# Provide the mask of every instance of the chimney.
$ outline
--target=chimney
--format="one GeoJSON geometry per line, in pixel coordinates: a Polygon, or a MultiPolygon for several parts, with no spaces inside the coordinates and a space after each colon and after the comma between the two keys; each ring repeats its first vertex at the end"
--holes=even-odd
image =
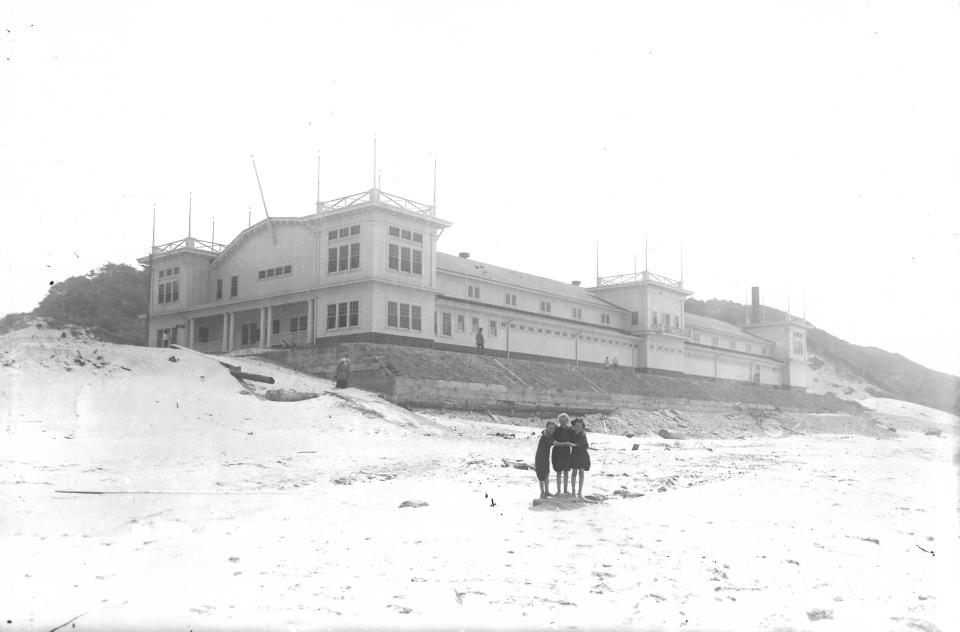
{"type": "Polygon", "coordinates": [[[752,301],[750,316],[751,323],[756,324],[761,322],[761,310],[759,290],[758,286],[751,287],[752,301]]]}
{"type": "Polygon", "coordinates": [[[470,253],[468,252],[460,252],[458,256],[465,259],[469,259],[470,255],[470,253]]]}
{"type": "Polygon", "coordinates": [[[574,286],[580,286],[581,284],[582,283],[578,280],[574,280],[570,283],[574,286]]]}

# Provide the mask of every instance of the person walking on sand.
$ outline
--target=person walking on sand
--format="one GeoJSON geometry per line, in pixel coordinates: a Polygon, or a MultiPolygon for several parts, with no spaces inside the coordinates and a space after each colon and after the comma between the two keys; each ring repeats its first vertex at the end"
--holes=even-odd
{"type": "Polygon", "coordinates": [[[546,498],[550,496],[549,489],[550,449],[555,444],[554,435],[557,427],[555,422],[551,420],[547,422],[539,440],[535,456],[535,469],[540,489],[540,498],[546,498]]]}
{"type": "Polygon", "coordinates": [[[481,354],[485,354],[483,330],[482,326],[478,331],[475,338],[478,351],[481,354]]]}
{"type": "Polygon", "coordinates": [[[336,388],[340,389],[348,387],[350,370],[350,360],[345,353],[338,362],[335,375],[336,381],[336,388]]]}
{"type": "Polygon", "coordinates": [[[559,426],[553,436],[554,442],[552,452],[552,461],[557,480],[557,495],[561,495],[561,479],[563,483],[563,493],[568,494],[568,489],[570,465],[570,458],[573,436],[569,416],[565,413],[561,413],[558,417],[559,426]]]}
{"type": "Polygon", "coordinates": [[[582,492],[584,481],[584,473],[590,469],[590,458],[588,452],[589,445],[587,439],[584,427],[584,422],[582,418],[576,418],[572,424],[572,440],[573,445],[570,458],[570,467],[573,473],[572,477],[571,490],[575,490],[578,498],[582,499],[582,492]],[[579,488],[577,483],[578,479],[579,473],[579,488]]]}

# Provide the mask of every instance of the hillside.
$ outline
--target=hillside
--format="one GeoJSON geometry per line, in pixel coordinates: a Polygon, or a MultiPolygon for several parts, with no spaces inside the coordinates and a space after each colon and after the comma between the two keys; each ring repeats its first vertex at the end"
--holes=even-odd
{"type": "Polygon", "coordinates": [[[99,339],[116,343],[140,345],[145,341],[145,323],[139,317],[145,313],[147,308],[147,285],[149,277],[146,272],[125,264],[107,263],[98,269],[53,284],[44,298],[30,314],[9,314],[0,319],[0,334],[22,326],[28,316],[43,317],[53,324],[81,326],[99,339]]]}
{"type": "MultiPolygon", "coordinates": [[[[920,404],[955,414],[960,413],[960,378],[927,368],[900,355],[876,348],[855,345],[840,339],[814,326],[809,332],[808,343],[811,356],[812,392],[829,393],[850,399],[861,399],[866,396],[890,397],[920,404]]],[[[722,320],[738,326],[744,325],[745,306],[736,302],[712,299],[707,301],[688,299],[686,305],[687,312],[722,320]]],[[[769,321],[784,319],[785,313],[779,310],[764,307],[764,318],[769,321]]]]}

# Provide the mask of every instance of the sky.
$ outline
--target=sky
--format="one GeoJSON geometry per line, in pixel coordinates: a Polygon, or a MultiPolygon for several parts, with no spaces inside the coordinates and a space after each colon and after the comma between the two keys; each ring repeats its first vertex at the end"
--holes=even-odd
{"type": "Polygon", "coordinates": [[[793,312],[849,342],[883,348],[944,372],[960,374],[960,345],[948,329],[960,310],[960,92],[956,69],[960,54],[960,2],[946,2],[304,2],[47,2],[0,0],[0,272],[4,281],[0,313],[31,310],[51,284],[111,262],[134,264],[149,251],[154,204],[158,244],[186,236],[191,195],[193,235],[226,243],[264,212],[251,161],[254,155],[271,216],[311,214],[318,192],[323,200],[367,190],[376,177],[384,191],[431,203],[435,159],[437,215],[454,223],[438,242],[443,252],[469,251],[476,260],[589,286],[602,277],[643,268],[678,279],[698,297],[745,301],[750,286],[760,286],[763,303],[793,312]]]}

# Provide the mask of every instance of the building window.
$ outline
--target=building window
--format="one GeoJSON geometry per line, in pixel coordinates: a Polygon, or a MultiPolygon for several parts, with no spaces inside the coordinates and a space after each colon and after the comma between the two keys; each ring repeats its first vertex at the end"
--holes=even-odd
{"type": "Polygon", "coordinates": [[[359,327],[359,301],[352,301],[348,303],[349,313],[349,320],[348,327],[359,327]]]}
{"type": "Polygon", "coordinates": [[[465,332],[465,317],[462,315],[457,315],[457,332],[465,332]]]}
{"type": "Polygon", "coordinates": [[[730,340],[729,345],[730,349],[736,349],[737,347],[736,341],[734,340],[730,340]]]}
{"type": "Polygon", "coordinates": [[[658,324],[658,312],[654,310],[651,313],[651,326],[656,327],[658,324]]]}
{"type": "Polygon", "coordinates": [[[398,303],[390,301],[387,304],[387,327],[398,327],[398,303]]]}
{"type": "Polygon", "coordinates": [[[399,246],[391,243],[388,247],[388,267],[393,270],[399,270],[399,246]]]}
{"type": "Polygon", "coordinates": [[[276,335],[280,333],[280,319],[274,319],[271,324],[271,334],[276,335]]]}
{"type": "Polygon", "coordinates": [[[210,341],[209,332],[209,327],[197,327],[197,343],[206,343],[210,341]]]}
{"type": "Polygon", "coordinates": [[[410,318],[410,329],[414,331],[422,331],[422,314],[420,306],[411,305],[410,310],[411,315],[410,318]]]}
{"type": "Polygon", "coordinates": [[[631,314],[631,325],[635,325],[633,326],[639,325],[639,312],[637,311],[632,311],[631,314]]]}
{"type": "Polygon", "coordinates": [[[179,299],[179,281],[167,281],[169,282],[160,283],[158,289],[158,304],[177,302],[179,299]]]}
{"type": "Polygon", "coordinates": [[[550,313],[551,311],[551,303],[548,301],[541,301],[540,304],[540,311],[546,313],[550,313]]]}
{"type": "Polygon", "coordinates": [[[300,317],[292,317],[290,320],[290,325],[289,332],[307,331],[307,316],[302,316],[300,317]]]}
{"type": "Polygon", "coordinates": [[[601,324],[605,325],[609,325],[611,321],[610,320],[610,315],[605,313],[601,315],[601,324]]]}
{"type": "Polygon", "coordinates": [[[517,298],[515,294],[507,293],[505,295],[505,305],[516,306],[517,302],[517,298]]]}
{"type": "Polygon", "coordinates": [[[413,231],[406,229],[402,229],[395,226],[389,226],[389,236],[395,238],[401,239],[406,241],[410,241],[421,244],[423,243],[423,233],[413,231]]]}
{"type": "Polygon", "coordinates": [[[746,345],[746,351],[748,352],[752,352],[752,345],[748,343],[746,345]]]}
{"type": "Polygon", "coordinates": [[[692,333],[692,339],[695,341],[700,341],[700,334],[698,333],[692,333]]]}
{"type": "Polygon", "coordinates": [[[216,279],[216,300],[221,300],[223,295],[223,279],[216,279]]]}
{"type": "MultiPolygon", "coordinates": [[[[421,249],[390,243],[388,247],[388,269],[419,275],[423,275],[423,257],[421,249]]],[[[390,237],[422,244],[422,234],[390,226],[390,237]]]]}
{"type": "Polygon", "coordinates": [[[336,316],[336,311],[337,309],[336,304],[328,304],[327,309],[327,329],[335,329],[337,321],[336,316]]]}
{"type": "Polygon", "coordinates": [[[292,274],[292,265],[284,265],[258,271],[258,280],[263,280],[281,277],[292,274]]]}
{"type": "Polygon", "coordinates": [[[410,308],[409,304],[401,303],[399,312],[399,327],[402,329],[410,329],[410,308]]]}
{"type": "Polygon", "coordinates": [[[491,337],[496,337],[498,334],[498,328],[497,330],[498,322],[495,320],[489,320],[488,335],[491,337]]]}
{"type": "Polygon", "coordinates": [[[475,317],[474,316],[471,320],[471,329],[472,333],[476,334],[478,331],[480,327],[480,322],[479,318],[475,317]]]}
{"type": "Polygon", "coordinates": [[[714,346],[719,346],[719,338],[715,336],[711,338],[711,344],[714,346]]]}
{"type": "Polygon", "coordinates": [[[328,248],[328,273],[344,272],[353,269],[358,269],[360,266],[360,242],[350,243],[328,248]]]}
{"type": "MultiPolygon", "coordinates": [[[[327,329],[334,329],[352,327],[357,327],[359,324],[359,301],[352,301],[333,304],[328,304],[327,309],[327,329]]],[[[304,331],[307,326],[304,320],[304,331]]]]}
{"type": "Polygon", "coordinates": [[[582,320],[582,308],[577,307],[573,307],[572,310],[572,315],[573,319],[580,320],[582,320]]]}
{"type": "Polygon", "coordinates": [[[238,276],[232,276],[231,278],[230,297],[232,298],[238,296],[238,276]]]}
{"type": "Polygon", "coordinates": [[[480,289],[478,286],[474,286],[470,285],[472,286],[468,286],[468,297],[478,300],[480,299],[480,289]]]}
{"type": "Polygon", "coordinates": [[[350,244],[349,249],[349,254],[350,258],[349,265],[350,269],[358,269],[360,266],[360,242],[350,244]]]}
{"type": "Polygon", "coordinates": [[[443,336],[452,336],[452,317],[450,313],[444,312],[442,315],[442,332],[441,332],[443,336]]]}
{"type": "Polygon", "coordinates": [[[761,354],[766,355],[768,352],[767,346],[765,345],[761,345],[761,354]]]}
{"type": "Polygon", "coordinates": [[[333,241],[353,236],[358,236],[360,233],[360,225],[358,224],[347,227],[342,227],[328,231],[328,241],[333,241]]]}

